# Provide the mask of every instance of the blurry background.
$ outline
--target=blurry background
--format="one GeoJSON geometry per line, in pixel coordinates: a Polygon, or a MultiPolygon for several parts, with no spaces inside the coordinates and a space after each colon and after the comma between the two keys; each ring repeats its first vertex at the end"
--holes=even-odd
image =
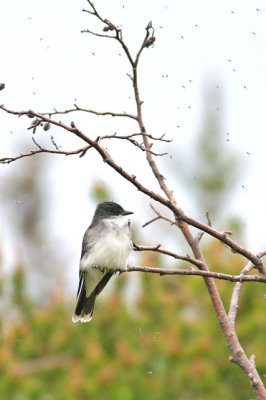
{"type": "MultiPolygon", "coordinates": [[[[167,399],[176,396],[181,399],[242,399],[252,397],[247,380],[239,369],[228,362],[228,352],[202,281],[199,277],[164,278],[133,273],[115,279],[98,300],[93,323],[73,326],[71,319],[78,280],[78,267],[82,236],[90,222],[96,203],[105,199],[117,201],[126,208],[134,211],[132,226],[135,242],[147,245],[161,244],[168,249],[186,254],[189,250],[178,231],[164,222],[140,227],[153,216],[148,198],[138,192],[103,163],[95,153],[89,151],[84,158],[43,155],[21,160],[0,167],[0,217],[1,291],[0,318],[2,333],[0,340],[0,398],[16,400],[88,399],[167,399]]],[[[164,133],[173,143],[153,145],[155,151],[169,153],[157,161],[185,212],[205,222],[207,209],[214,225],[223,230],[232,229],[235,239],[255,252],[265,247],[265,170],[264,166],[266,115],[264,111],[266,86],[265,71],[265,11],[262,1],[179,1],[133,1],[94,2],[102,16],[123,27],[124,37],[134,55],[142,42],[147,22],[153,21],[156,39],[155,46],[144,51],[139,68],[139,81],[146,129],[156,137],[164,133]]],[[[116,42],[79,33],[86,27],[101,32],[102,27],[95,18],[80,10],[89,6],[86,1],[20,1],[0,2],[1,65],[0,81],[6,84],[0,102],[14,110],[31,109],[41,112],[73,108],[73,104],[100,111],[135,112],[128,64],[116,42]]],[[[249,354],[256,353],[259,372],[263,375],[266,371],[263,341],[265,330],[263,323],[263,287],[258,284],[248,284],[243,292],[237,326],[241,342],[249,354]]],[[[1,113],[0,158],[32,150],[30,120],[1,113]]],[[[137,127],[132,120],[77,113],[59,116],[66,124],[73,120],[90,137],[115,133],[136,133],[137,127]]],[[[126,169],[154,190],[159,191],[141,151],[117,140],[105,144],[112,156],[126,169]]],[[[245,261],[205,235],[201,244],[212,269],[230,273],[239,273],[245,261]]],[[[54,128],[46,132],[39,127],[34,135],[38,142],[48,146],[51,134],[58,145],[70,150],[83,146],[80,140],[54,128]]],[[[132,255],[131,264],[161,266],[187,266],[166,258],[145,253],[132,255]]],[[[233,287],[231,283],[217,282],[226,306],[233,287]]]]}

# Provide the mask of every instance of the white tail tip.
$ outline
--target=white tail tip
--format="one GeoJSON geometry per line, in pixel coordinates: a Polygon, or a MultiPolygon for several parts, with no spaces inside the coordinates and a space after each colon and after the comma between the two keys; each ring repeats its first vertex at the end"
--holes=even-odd
{"type": "Polygon", "coordinates": [[[83,323],[85,323],[91,321],[92,317],[90,314],[84,316],[80,316],[75,314],[72,317],[72,322],[75,323],[79,322],[79,321],[83,323]]]}

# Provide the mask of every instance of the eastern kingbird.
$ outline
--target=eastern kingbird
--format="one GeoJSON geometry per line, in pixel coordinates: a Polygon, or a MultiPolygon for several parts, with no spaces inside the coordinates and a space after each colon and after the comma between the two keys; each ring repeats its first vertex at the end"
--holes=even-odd
{"type": "Polygon", "coordinates": [[[74,322],[80,321],[87,322],[91,320],[93,314],[95,299],[100,293],[114,274],[118,271],[127,271],[127,259],[132,246],[131,232],[129,226],[129,221],[124,217],[134,212],[126,211],[119,205],[113,202],[104,202],[98,204],[90,226],[85,233],[83,238],[80,264],[79,271],[79,283],[77,295],[77,305],[72,320],[74,322]]]}

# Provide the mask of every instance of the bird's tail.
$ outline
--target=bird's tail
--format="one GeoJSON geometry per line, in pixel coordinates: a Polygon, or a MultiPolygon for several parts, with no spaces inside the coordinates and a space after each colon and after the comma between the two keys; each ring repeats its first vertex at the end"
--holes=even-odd
{"type": "Polygon", "coordinates": [[[108,282],[112,276],[114,272],[107,272],[103,277],[96,287],[87,298],[86,294],[85,281],[85,276],[81,277],[82,281],[80,283],[80,287],[78,293],[78,298],[77,303],[74,314],[73,313],[72,321],[75,323],[79,321],[84,322],[89,322],[92,318],[96,296],[101,292],[108,282]]]}

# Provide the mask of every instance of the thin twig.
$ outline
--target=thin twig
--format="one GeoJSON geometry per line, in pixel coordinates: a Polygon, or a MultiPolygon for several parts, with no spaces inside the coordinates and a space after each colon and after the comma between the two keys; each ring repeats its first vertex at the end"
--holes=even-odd
{"type": "Polygon", "coordinates": [[[169,218],[162,215],[160,213],[158,210],[156,210],[155,206],[152,204],[150,204],[151,209],[152,209],[159,218],[164,220],[168,222],[172,225],[176,225],[176,221],[174,221],[170,219],[169,218]]]}
{"type": "Polygon", "coordinates": [[[250,260],[259,271],[262,274],[266,274],[266,268],[262,262],[259,256],[252,253],[237,243],[227,236],[226,232],[220,232],[214,228],[185,215],[182,215],[181,220],[205,232],[218,239],[222,242],[229,246],[235,253],[238,253],[250,260]]]}
{"type": "Polygon", "coordinates": [[[155,217],[145,223],[141,226],[142,228],[146,227],[152,223],[160,219],[160,217],[156,216],[158,217],[155,217]]]}
{"type": "MultiPolygon", "coordinates": [[[[112,135],[100,136],[96,138],[96,141],[99,142],[104,139],[119,139],[126,140],[133,144],[136,147],[145,152],[147,151],[137,140],[133,139],[132,140],[132,136],[136,136],[137,134],[132,135],[124,136],[114,134],[112,135]]],[[[149,150],[154,156],[163,156],[167,154],[168,153],[157,153],[153,151],[149,150]]]]}
{"type": "Polygon", "coordinates": [[[51,135],[50,138],[52,143],[56,150],[59,150],[59,147],[55,141],[54,137],[51,135]]]}
{"type": "Polygon", "coordinates": [[[208,209],[206,212],[206,215],[208,223],[209,226],[213,226],[212,225],[210,217],[208,209]]]}
{"type": "MultiPolygon", "coordinates": [[[[101,136],[100,135],[99,140],[106,139],[111,139],[115,138],[120,139],[127,139],[132,138],[138,136],[143,136],[143,133],[135,133],[127,135],[118,135],[115,133],[112,135],[107,135],[101,136]]],[[[163,135],[160,137],[155,137],[150,134],[145,134],[147,137],[155,141],[160,141],[169,143],[173,141],[170,139],[164,139],[164,135],[163,135]]]]}
{"type": "MultiPolygon", "coordinates": [[[[101,157],[103,161],[111,167],[118,173],[123,177],[130,182],[140,191],[145,194],[150,198],[155,200],[169,208],[173,211],[174,209],[168,199],[166,199],[157,193],[149,189],[143,185],[137,180],[136,176],[129,173],[116,163],[111,157],[107,150],[101,146],[98,142],[93,140],[89,137],[84,134],[81,130],[80,131],[72,121],[69,126],[59,121],[54,120],[42,114],[35,112],[32,110],[16,111],[8,109],[3,105],[0,105],[0,109],[1,109],[10,114],[17,115],[18,117],[25,116],[36,117],[41,119],[44,121],[70,132],[78,137],[87,143],[97,151],[101,157]]],[[[15,161],[11,157],[9,162],[15,161]]]]}
{"type": "Polygon", "coordinates": [[[259,275],[244,275],[246,276],[238,275],[231,275],[222,273],[192,269],[172,269],[158,268],[142,266],[128,266],[127,272],[133,272],[135,271],[147,273],[154,273],[162,275],[187,275],[187,276],[191,275],[200,276],[206,278],[206,277],[234,282],[259,282],[266,283],[266,277],[259,275]]]}
{"type": "MultiPolygon", "coordinates": [[[[204,232],[203,231],[199,231],[201,232],[198,232],[196,239],[197,243],[198,241],[198,244],[204,235],[204,232]]],[[[206,211],[206,215],[208,224],[210,226],[212,226],[209,214],[209,211],[206,211]]]]}
{"type": "Polygon", "coordinates": [[[156,252],[173,257],[173,258],[183,260],[195,265],[196,266],[201,269],[202,265],[201,261],[198,260],[187,255],[186,256],[175,253],[165,249],[161,248],[161,245],[159,244],[155,246],[143,246],[137,245],[134,243],[133,249],[136,251],[151,251],[156,252]]]}
{"type": "MultiPolygon", "coordinates": [[[[243,278],[241,281],[237,282],[233,290],[228,314],[228,318],[231,326],[234,328],[235,324],[235,321],[239,305],[239,300],[243,285],[243,278]]],[[[250,272],[254,267],[254,265],[249,261],[246,266],[245,266],[241,272],[240,277],[245,278],[250,272]]],[[[265,249],[258,254],[259,257],[262,257],[266,255],[266,249],[265,249]]]]}
{"type": "MultiPolygon", "coordinates": [[[[174,221],[160,214],[151,203],[150,206],[157,216],[148,221],[142,225],[143,228],[147,226],[156,221],[161,219],[166,221],[170,223],[172,225],[176,225],[176,221],[174,221]]],[[[147,149],[146,150],[147,152],[147,149]]]]}
{"type": "Polygon", "coordinates": [[[36,145],[40,148],[37,150],[33,150],[27,153],[24,153],[17,156],[11,157],[1,158],[0,161],[1,164],[10,164],[10,163],[23,158],[28,157],[42,153],[57,154],[65,155],[66,156],[75,155],[79,154],[80,158],[84,156],[86,153],[91,147],[92,146],[86,146],[73,151],[67,151],[59,150],[47,149],[40,146],[36,143],[36,145]]]}
{"type": "Polygon", "coordinates": [[[100,34],[96,32],[92,31],[88,29],[85,29],[80,32],[82,33],[89,33],[95,36],[105,38],[116,39],[116,37],[115,36],[111,36],[104,34],[100,34]]]}
{"type": "Polygon", "coordinates": [[[47,115],[51,117],[53,115],[57,115],[66,114],[78,111],[90,113],[99,116],[103,116],[122,117],[127,117],[132,119],[137,120],[137,116],[125,112],[123,113],[119,113],[108,111],[104,112],[100,112],[95,110],[83,108],[79,107],[77,104],[73,104],[75,108],[68,109],[63,111],[59,111],[55,109],[54,110],[53,112],[46,112],[41,114],[43,115],[47,115]]]}

